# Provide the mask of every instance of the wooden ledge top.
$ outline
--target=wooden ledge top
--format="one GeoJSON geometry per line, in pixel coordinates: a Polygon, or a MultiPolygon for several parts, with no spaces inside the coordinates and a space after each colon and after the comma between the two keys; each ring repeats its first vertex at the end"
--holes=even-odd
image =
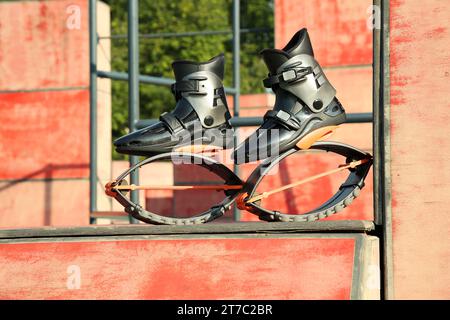
{"type": "Polygon", "coordinates": [[[342,221],[291,222],[256,222],[212,223],[197,225],[178,226],[172,225],[149,225],[145,224],[131,225],[98,225],[78,227],[48,227],[34,228],[12,229],[0,229],[0,239],[42,238],[61,237],[82,237],[152,235],[213,234],[230,234],[273,233],[352,233],[358,232],[363,233],[369,232],[374,230],[376,225],[371,221],[344,220],[342,221]]]}

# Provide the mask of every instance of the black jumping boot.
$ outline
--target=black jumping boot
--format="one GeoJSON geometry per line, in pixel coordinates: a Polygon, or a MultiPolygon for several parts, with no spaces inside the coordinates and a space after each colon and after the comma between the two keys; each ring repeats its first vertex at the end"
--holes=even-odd
{"type": "Polygon", "coordinates": [[[176,99],[176,105],[173,111],[161,115],[158,123],[148,127],[121,137],[114,142],[117,152],[132,155],[150,156],[173,151],[191,151],[194,145],[197,151],[222,148],[226,149],[231,147],[233,142],[232,134],[232,128],[229,123],[230,115],[222,82],[224,75],[224,55],[221,54],[206,62],[175,61],[172,65],[176,80],[172,87],[172,91],[176,99]]]}
{"type": "Polygon", "coordinates": [[[269,70],[269,75],[264,81],[264,86],[273,90],[276,96],[276,100],[273,110],[268,111],[264,117],[264,121],[261,127],[236,148],[233,154],[235,163],[239,164],[267,158],[292,148],[307,149],[316,141],[331,133],[340,124],[346,121],[345,110],[335,96],[336,91],[325,76],[321,67],[315,59],[309,36],[306,29],[300,29],[282,50],[274,49],[266,49],[260,52],[269,70]]]}

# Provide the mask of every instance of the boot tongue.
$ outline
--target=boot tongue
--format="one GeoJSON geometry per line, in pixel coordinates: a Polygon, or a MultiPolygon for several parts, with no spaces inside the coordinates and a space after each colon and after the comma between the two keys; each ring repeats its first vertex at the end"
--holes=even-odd
{"type": "Polygon", "coordinates": [[[306,27],[297,32],[283,49],[264,49],[261,54],[265,63],[269,70],[270,74],[276,74],[279,67],[288,60],[294,56],[301,54],[306,54],[314,56],[313,50],[311,44],[309,36],[306,27]]]}
{"type": "Polygon", "coordinates": [[[172,62],[172,66],[176,80],[176,81],[180,81],[187,75],[195,72],[202,71],[208,71],[213,73],[222,80],[224,76],[224,54],[222,53],[206,62],[198,62],[182,60],[172,62]]]}

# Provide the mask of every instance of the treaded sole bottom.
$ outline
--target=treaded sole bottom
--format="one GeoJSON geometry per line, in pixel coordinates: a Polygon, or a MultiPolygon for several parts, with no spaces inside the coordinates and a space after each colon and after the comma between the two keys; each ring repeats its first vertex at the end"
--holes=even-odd
{"type": "Polygon", "coordinates": [[[272,222],[309,222],[314,221],[328,217],[341,211],[352,203],[359,195],[361,191],[361,187],[356,187],[351,194],[350,194],[344,199],[332,207],[327,209],[307,214],[301,214],[297,215],[291,214],[286,214],[280,213],[276,216],[272,215],[268,216],[260,216],[260,220],[272,222]]]}

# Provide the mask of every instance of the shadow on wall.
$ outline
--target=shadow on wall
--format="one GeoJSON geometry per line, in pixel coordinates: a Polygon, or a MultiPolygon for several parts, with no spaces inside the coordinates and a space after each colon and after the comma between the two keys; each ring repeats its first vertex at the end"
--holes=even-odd
{"type": "MultiPolygon", "coordinates": [[[[65,164],[60,165],[52,164],[48,164],[41,169],[31,173],[19,179],[5,182],[0,186],[0,194],[9,191],[13,191],[10,189],[17,188],[13,192],[13,196],[18,197],[22,196],[23,200],[24,206],[32,207],[36,209],[36,214],[40,215],[39,210],[42,203],[43,211],[43,216],[42,225],[47,226],[52,225],[54,212],[55,208],[54,201],[63,202],[68,201],[69,204],[74,201],[78,201],[78,193],[73,191],[73,198],[70,188],[74,187],[79,191],[79,185],[75,185],[75,182],[82,179],[55,179],[55,172],[63,170],[84,169],[90,168],[88,164],[65,164]],[[43,194],[43,199],[39,200],[35,196],[43,194]],[[63,181],[67,184],[61,185],[56,185],[59,181],[63,181]],[[36,183],[42,184],[39,186],[31,184],[36,183]],[[63,194],[70,196],[61,196],[63,194]],[[19,194],[15,193],[19,190],[19,194]],[[73,185],[69,182],[74,182],[73,185]],[[28,184],[27,187],[23,185],[28,184]]],[[[8,214],[13,214],[13,212],[8,212],[8,214]]],[[[12,197],[8,193],[7,196],[12,197]]],[[[80,203],[80,210],[82,206],[80,203]]]]}

